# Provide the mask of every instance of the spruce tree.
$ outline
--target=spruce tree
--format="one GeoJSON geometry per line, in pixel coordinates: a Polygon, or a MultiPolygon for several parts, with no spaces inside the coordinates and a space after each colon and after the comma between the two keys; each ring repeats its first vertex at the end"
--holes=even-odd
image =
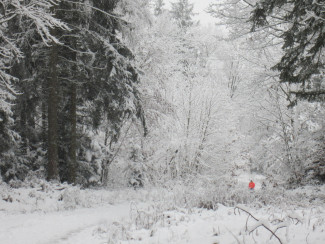
{"type": "Polygon", "coordinates": [[[171,13],[173,17],[181,28],[187,28],[193,25],[194,23],[193,19],[192,19],[195,14],[193,11],[194,7],[194,4],[192,4],[188,1],[190,0],[178,0],[177,2],[173,3],[172,4],[172,8],[171,13]]]}
{"type": "MultiPolygon", "coordinates": [[[[85,163],[85,152],[89,149],[92,138],[88,138],[82,131],[84,128],[99,129],[106,120],[110,144],[118,140],[121,127],[126,119],[137,115],[141,116],[140,101],[136,85],[139,80],[136,69],[131,62],[133,56],[131,52],[123,43],[118,34],[126,24],[114,11],[119,1],[102,2],[98,1],[77,2],[73,3],[62,1],[56,15],[71,27],[71,32],[60,31],[57,36],[63,43],[58,49],[59,85],[59,92],[60,96],[58,120],[59,132],[59,164],[61,180],[66,180],[72,183],[76,182],[83,183],[97,170],[91,168],[97,165],[85,163]],[[77,114],[81,107],[86,108],[82,110],[83,116],[78,118],[77,114]],[[72,13],[67,16],[67,12],[72,13]]],[[[107,167],[103,161],[102,170],[106,171],[107,167]]]]}
{"type": "MultiPolygon", "coordinates": [[[[88,179],[103,173],[99,169],[107,170],[107,164],[109,158],[100,166],[86,160],[86,151],[90,149],[92,138],[85,131],[102,130],[104,126],[107,131],[107,145],[114,143],[119,139],[121,129],[126,120],[138,118],[144,118],[138,89],[139,77],[137,69],[132,62],[133,56],[131,51],[122,40],[120,34],[129,24],[124,21],[121,15],[114,12],[120,1],[81,1],[59,1],[55,7],[51,4],[45,5],[41,20],[31,20],[21,15],[22,11],[9,20],[9,29],[2,26],[7,34],[14,38],[20,38],[12,52],[19,50],[11,56],[20,59],[20,63],[16,62],[10,67],[5,67],[17,87],[19,95],[12,115],[14,120],[9,119],[10,109],[7,114],[1,115],[0,128],[0,140],[7,141],[14,136],[7,133],[10,123],[14,122],[13,128],[21,135],[21,139],[14,150],[18,162],[23,162],[25,172],[21,178],[31,170],[38,170],[45,165],[48,180],[58,179],[72,183],[87,183],[88,179]],[[47,164],[43,161],[37,165],[30,162],[37,162],[47,153],[47,164]]],[[[4,152],[14,148],[10,144],[1,144],[4,152]]],[[[0,169],[4,175],[9,169],[9,163],[0,169]]],[[[14,160],[6,158],[5,161],[11,162],[14,160]]],[[[38,3],[48,3],[42,0],[38,3]]],[[[14,178],[16,173],[12,170],[14,178]]],[[[35,14],[41,15],[41,11],[35,14]]]]}
{"type": "Polygon", "coordinates": [[[37,130],[37,104],[39,100],[39,92],[34,71],[34,64],[32,50],[37,45],[47,45],[60,42],[50,33],[50,29],[55,27],[64,29],[68,29],[66,25],[54,17],[50,12],[51,7],[55,4],[55,1],[40,0],[38,1],[31,0],[29,1],[2,1],[0,14],[1,24],[1,52],[0,71],[1,75],[0,88],[0,111],[4,111],[4,118],[1,123],[4,124],[5,131],[1,131],[2,136],[6,136],[6,143],[3,145],[9,145],[1,156],[1,172],[4,176],[6,181],[15,178],[23,179],[29,169],[36,170],[37,168],[38,157],[36,148],[39,140],[37,130]],[[33,155],[35,160],[27,160],[33,155]]]}
{"type": "Polygon", "coordinates": [[[325,24],[325,4],[321,1],[306,0],[306,1],[271,0],[269,1],[258,1],[253,11],[250,20],[252,24],[252,31],[255,31],[262,27],[267,28],[272,25],[272,21],[280,19],[283,24],[278,26],[277,30],[284,42],[282,49],[284,53],[280,61],[273,68],[280,72],[280,81],[283,82],[300,85],[300,89],[295,89],[292,93],[297,95],[297,97],[311,100],[320,99],[324,99],[325,89],[317,89],[319,86],[319,81],[324,79],[324,68],[325,24]]]}

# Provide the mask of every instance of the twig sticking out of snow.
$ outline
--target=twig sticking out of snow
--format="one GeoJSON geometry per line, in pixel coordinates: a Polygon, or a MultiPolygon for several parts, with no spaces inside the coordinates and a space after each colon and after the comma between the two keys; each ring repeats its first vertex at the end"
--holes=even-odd
{"type": "Polygon", "coordinates": [[[235,238],[238,244],[241,244],[240,240],[235,236],[237,235],[235,235],[227,228],[226,228],[231,235],[235,238]]]}
{"type": "Polygon", "coordinates": [[[262,226],[266,229],[272,234],[271,237],[274,236],[278,240],[280,244],[284,244],[284,243],[279,236],[278,237],[275,233],[279,228],[286,227],[286,225],[280,225],[274,230],[276,231],[272,231],[268,222],[269,221],[264,220],[260,220],[255,217],[250,213],[248,209],[241,205],[237,205],[234,210],[234,211],[236,215],[236,209],[237,209],[239,214],[240,214],[240,210],[246,212],[248,215],[248,217],[246,221],[246,231],[249,231],[249,234],[259,227],[262,226]],[[258,222],[253,226],[249,228],[247,225],[249,216],[250,217],[251,217],[258,222]]]}
{"type": "MultiPolygon", "coordinates": [[[[273,232],[276,233],[277,230],[282,228],[290,226],[289,225],[289,223],[287,222],[282,222],[278,224],[277,225],[273,232]]],[[[273,235],[273,233],[270,238],[270,241],[272,239],[273,235]]]]}
{"type": "Polygon", "coordinates": [[[303,223],[303,217],[302,217],[296,213],[294,212],[290,212],[292,213],[288,214],[288,217],[294,220],[297,220],[296,224],[295,222],[296,226],[299,222],[302,223],[303,223]]]}

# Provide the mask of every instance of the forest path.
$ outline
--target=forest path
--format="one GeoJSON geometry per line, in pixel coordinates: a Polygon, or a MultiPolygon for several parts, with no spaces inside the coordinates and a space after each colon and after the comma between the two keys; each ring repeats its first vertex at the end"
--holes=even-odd
{"type": "Polygon", "coordinates": [[[74,239],[78,240],[78,244],[98,243],[102,243],[104,239],[99,239],[101,235],[94,235],[94,232],[100,224],[109,223],[129,217],[129,212],[130,206],[128,202],[123,204],[115,205],[108,205],[99,207],[47,213],[12,214],[0,213],[0,244],[7,244],[61,244],[75,243],[74,239]]]}

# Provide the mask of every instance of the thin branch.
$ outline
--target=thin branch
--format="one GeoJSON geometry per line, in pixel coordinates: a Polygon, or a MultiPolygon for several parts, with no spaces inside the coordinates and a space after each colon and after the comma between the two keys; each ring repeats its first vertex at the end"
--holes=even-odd
{"type": "Polygon", "coordinates": [[[7,22],[16,16],[18,15],[16,13],[4,19],[0,20],[0,25],[1,25],[6,22],[7,22]]]}
{"type": "Polygon", "coordinates": [[[325,95],[325,90],[318,90],[316,91],[290,91],[290,94],[294,94],[299,96],[300,95],[304,95],[302,96],[306,95],[315,96],[321,95],[325,95]]]}
{"type": "Polygon", "coordinates": [[[86,6],[92,8],[92,9],[97,11],[103,13],[103,14],[113,18],[118,19],[122,21],[127,23],[127,21],[118,16],[110,14],[100,9],[95,7],[88,4],[77,2],[67,0],[63,0],[63,1],[68,2],[73,4],[77,4],[86,6]]]}
{"type": "Polygon", "coordinates": [[[253,7],[255,6],[246,0],[243,0],[243,2],[244,2],[250,6],[253,7]]]}
{"type": "MultiPolygon", "coordinates": [[[[251,233],[260,226],[262,226],[270,232],[271,232],[272,236],[273,236],[278,239],[279,243],[282,244],[283,244],[283,243],[279,237],[268,227],[266,226],[262,223],[260,224],[262,225],[258,225],[253,229],[249,232],[249,234],[251,233]]],[[[238,209],[238,213],[241,210],[245,212],[251,217],[255,220],[259,222],[259,220],[255,217],[247,210],[239,206],[237,206],[236,205],[235,210],[238,209]]],[[[247,225],[246,228],[247,230],[247,225]]]]}

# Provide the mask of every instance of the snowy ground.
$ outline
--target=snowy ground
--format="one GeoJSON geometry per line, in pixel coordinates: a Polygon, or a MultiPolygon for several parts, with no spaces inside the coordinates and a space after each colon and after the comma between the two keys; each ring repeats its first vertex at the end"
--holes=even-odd
{"type": "Polygon", "coordinates": [[[323,244],[325,240],[325,207],[320,204],[307,207],[292,206],[285,209],[279,209],[275,206],[257,208],[239,205],[239,209],[218,204],[214,210],[191,207],[186,208],[171,204],[169,200],[162,200],[168,195],[158,191],[136,191],[128,189],[116,191],[92,190],[81,190],[75,187],[47,185],[14,189],[10,188],[4,184],[0,184],[1,197],[0,202],[0,244],[94,244],[113,243],[128,244],[132,243],[155,244],[173,243],[177,244],[188,243],[196,244],[205,243],[209,244],[246,243],[280,243],[279,239],[284,243],[301,244],[299,243],[323,244]],[[278,235],[271,238],[272,234],[266,227],[278,235]],[[245,210],[253,215],[247,219],[248,215],[245,210]]]}
{"type": "Polygon", "coordinates": [[[40,213],[38,212],[26,214],[13,214],[9,215],[1,212],[0,219],[0,243],[7,244],[38,244],[77,243],[100,243],[99,238],[91,233],[98,226],[104,223],[106,224],[111,223],[115,220],[120,220],[128,216],[129,204],[121,204],[117,206],[111,206],[109,205],[101,207],[56,212],[48,213],[40,213]],[[74,239],[78,236],[77,240],[74,239]],[[73,242],[74,240],[78,242],[73,242]]]}
{"type": "Polygon", "coordinates": [[[133,225],[133,230],[128,233],[128,239],[120,243],[188,243],[195,244],[204,243],[280,243],[274,236],[271,240],[271,232],[262,226],[263,224],[275,232],[276,226],[287,226],[278,230],[276,233],[283,243],[320,243],[324,243],[325,237],[324,214],[324,209],[313,210],[308,213],[304,210],[285,213],[274,213],[270,216],[265,209],[251,211],[256,218],[258,216],[259,222],[250,217],[247,224],[248,230],[246,231],[246,223],[248,215],[244,212],[240,210],[235,212],[233,208],[226,207],[220,204],[217,210],[206,210],[202,209],[182,210],[164,212],[161,220],[151,227],[146,229],[141,226],[136,229],[133,225]],[[253,231],[250,235],[248,231],[253,231]]]}

